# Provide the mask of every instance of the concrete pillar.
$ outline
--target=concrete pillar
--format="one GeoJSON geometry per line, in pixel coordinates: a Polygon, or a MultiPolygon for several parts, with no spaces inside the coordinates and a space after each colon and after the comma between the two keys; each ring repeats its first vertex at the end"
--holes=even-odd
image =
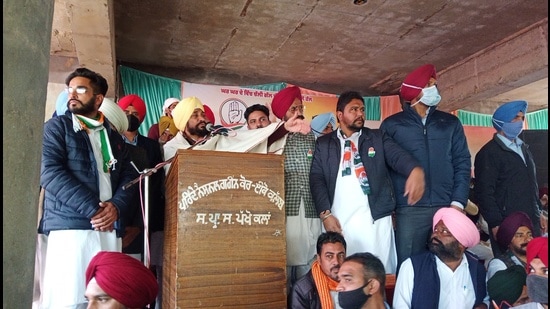
{"type": "Polygon", "coordinates": [[[54,0],[30,0],[26,1],[14,0],[3,0],[4,38],[3,45],[3,167],[3,308],[31,308],[34,272],[34,263],[39,191],[39,180],[44,112],[47,93],[49,58],[49,51],[54,4],[54,0]]]}

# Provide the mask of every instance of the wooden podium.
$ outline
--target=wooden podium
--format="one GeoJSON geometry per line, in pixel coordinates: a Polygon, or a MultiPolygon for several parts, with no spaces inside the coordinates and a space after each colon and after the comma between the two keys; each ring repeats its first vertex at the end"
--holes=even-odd
{"type": "Polygon", "coordinates": [[[286,308],[286,254],[283,156],[277,155],[182,149],[178,151],[166,179],[166,206],[163,275],[163,308],[286,308]]]}

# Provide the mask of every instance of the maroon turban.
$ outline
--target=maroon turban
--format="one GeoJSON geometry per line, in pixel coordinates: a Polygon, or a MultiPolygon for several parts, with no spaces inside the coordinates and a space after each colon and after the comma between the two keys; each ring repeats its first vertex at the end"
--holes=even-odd
{"type": "Polygon", "coordinates": [[[123,253],[103,251],[93,257],[88,266],[86,272],[86,286],[94,276],[98,284],[107,294],[125,306],[131,308],[141,308],[153,302],[157,296],[158,290],[158,285],[156,279],[151,270],[146,267],[138,260],[123,253]]]}
{"type": "Polygon", "coordinates": [[[505,218],[499,226],[497,234],[497,241],[504,252],[508,247],[519,227],[524,226],[530,229],[531,233],[533,230],[533,226],[531,220],[527,214],[521,211],[517,211],[512,213],[505,218]]]}
{"type": "Polygon", "coordinates": [[[215,124],[215,120],[216,120],[213,112],[211,108],[204,104],[203,103],[204,112],[207,119],[213,124],[215,124]]]}
{"type": "Polygon", "coordinates": [[[546,267],[548,267],[548,237],[535,237],[528,243],[526,253],[527,262],[526,267],[528,274],[531,262],[535,258],[539,258],[543,262],[546,267]]]}
{"type": "Polygon", "coordinates": [[[271,104],[271,108],[275,116],[280,119],[284,119],[284,117],[295,99],[297,98],[302,102],[302,97],[301,92],[299,87],[295,86],[291,86],[284,89],[275,94],[271,104]]]}
{"type": "Polygon", "coordinates": [[[436,70],[434,64],[427,64],[417,68],[406,76],[401,86],[400,91],[401,98],[406,101],[410,101],[417,97],[421,93],[422,89],[426,87],[431,77],[436,78],[436,70]]]}
{"type": "Polygon", "coordinates": [[[118,105],[125,111],[127,107],[131,105],[132,106],[138,111],[139,115],[140,124],[142,123],[145,117],[146,113],[146,107],[145,103],[143,99],[137,95],[133,94],[131,94],[123,97],[118,101],[118,105]]]}

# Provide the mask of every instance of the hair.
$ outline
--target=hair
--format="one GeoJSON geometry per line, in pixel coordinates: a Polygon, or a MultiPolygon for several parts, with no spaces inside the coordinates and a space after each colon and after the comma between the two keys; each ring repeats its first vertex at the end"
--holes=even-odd
{"type": "Polygon", "coordinates": [[[259,104],[255,104],[246,108],[244,115],[245,118],[248,122],[249,115],[253,112],[258,111],[263,112],[268,118],[270,114],[270,113],[268,108],[264,105],[259,104]]]}
{"type": "Polygon", "coordinates": [[[360,252],[351,255],[345,258],[344,262],[351,261],[357,262],[363,266],[363,272],[364,282],[367,283],[371,278],[377,279],[380,283],[383,288],[385,286],[386,274],[384,266],[380,259],[371,253],[367,252],[360,252]]]}
{"type": "Polygon", "coordinates": [[[95,94],[101,94],[105,97],[108,89],[108,84],[106,79],[101,75],[86,68],[78,68],[71,73],[65,80],[66,87],[67,85],[68,87],[71,80],[76,77],[83,77],[89,79],[92,87],[95,94]]]}
{"type": "Polygon", "coordinates": [[[317,254],[321,254],[323,245],[327,243],[342,243],[342,244],[346,250],[347,246],[345,239],[340,233],[329,231],[328,232],[322,233],[319,235],[316,248],[317,248],[317,254]]]}
{"type": "Polygon", "coordinates": [[[336,111],[340,111],[343,112],[346,105],[352,101],[353,99],[357,99],[364,103],[364,99],[360,93],[356,91],[346,91],[339,95],[336,107],[336,111]]]}

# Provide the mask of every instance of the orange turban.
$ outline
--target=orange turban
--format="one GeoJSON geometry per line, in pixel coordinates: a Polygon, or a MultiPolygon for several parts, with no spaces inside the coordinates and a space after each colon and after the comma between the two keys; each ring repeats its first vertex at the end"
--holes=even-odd
{"type": "Polygon", "coordinates": [[[292,86],[284,89],[275,94],[271,104],[271,108],[275,116],[280,119],[283,119],[293,102],[297,97],[301,102],[302,98],[300,88],[296,86],[292,86]]]}
{"type": "Polygon", "coordinates": [[[434,214],[433,221],[433,228],[441,220],[460,244],[467,248],[473,247],[479,243],[480,239],[480,234],[475,224],[464,214],[460,211],[452,207],[443,207],[434,214]]]}
{"type": "Polygon", "coordinates": [[[164,133],[167,128],[174,137],[177,134],[178,130],[174,122],[173,118],[172,118],[168,116],[161,116],[159,120],[159,134],[160,134],[164,133]]]}
{"type": "Polygon", "coordinates": [[[434,64],[427,64],[417,68],[406,76],[401,86],[400,91],[401,98],[406,101],[410,101],[417,97],[423,89],[428,83],[431,77],[436,78],[436,70],[434,64]]]}
{"type": "Polygon", "coordinates": [[[132,308],[141,308],[153,302],[157,296],[158,290],[158,283],[153,273],[138,260],[123,253],[115,252],[102,251],[93,257],[88,266],[86,272],[86,286],[92,278],[95,278],[99,286],[110,296],[127,307],[132,308]]]}
{"type": "Polygon", "coordinates": [[[118,105],[125,111],[127,107],[131,105],[132,106],[138,111],[139,115],[140,124],[142,123],[145,117],[146,113],[146,107],[145,103],[143,99],[137,95],[133,94],[131,94],[123,97],[118,101],[118,105]]]}

